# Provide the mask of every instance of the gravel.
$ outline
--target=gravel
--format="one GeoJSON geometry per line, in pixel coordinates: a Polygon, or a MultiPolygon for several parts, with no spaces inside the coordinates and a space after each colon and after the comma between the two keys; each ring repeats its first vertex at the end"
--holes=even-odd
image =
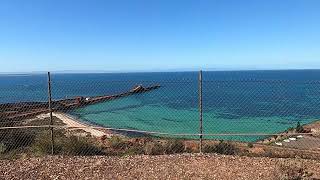
{"type": "Polygon", "coordinates": [[[138,156],[116,157],[99,156],[95,157],[66,157],[52,156],[37,158],[27,158],[15,160],[0,160],[0,179],[92,179],[274,179],[279,170],[279,164],[297,162],[301,163],[306,167],[307,171],[313,173],[313,177],[320,177],[320,161],[296,159],[277,159],[258,157],[241,157],[235,156],[213,155],[184,154],[180,155],[146,156],[147,155],[138,156]]]}

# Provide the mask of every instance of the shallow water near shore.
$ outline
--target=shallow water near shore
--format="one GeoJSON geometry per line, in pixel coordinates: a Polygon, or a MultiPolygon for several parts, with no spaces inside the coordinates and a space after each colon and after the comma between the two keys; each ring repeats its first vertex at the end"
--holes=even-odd
{"type": "MultiPolygon", "coordinates": [[[[301,70],[299,71],[247,71],[203,72],[203,121],[204,133],[208,134],[271,133],[278,133],[296,125],[298,121],[304,124],[320,119],[320,70],[301,70]]],[[[85,97],[116,94],[130,90],[133,86],[140,84],[147,86],[154,84],[160,84],[161,88],[145,93],[138,94],[77,109],[69,113],[85,121],[108,127],[140,130],[173,134],[199,134],[198,87],[198,72],[182,72],[180,73],[137,73],[115,74],[53,74],[52,80],[53,96],[55,100],[67,97],[83,96],[85,97]]],[[[33,75],[29,76],[0,76],[0,102],[41,101],[47,101],[46,75],[33,75]]],[[[255,141],[265,136],[220,136],[205,136],[205,138],[226,139],[244,141],[255,141]]],[[[198,138],[195,136],[185,136],[189,138],[198,138]]]]}
{"type": "MultiPolygon", "coordinates": [[[[172,134],[197,134],[199,131],[199,113],[196,108],[192,109],[176,109],[162,105],[157,105],[153,104],[149,105],[144,105],[139,102],[139,98],[132,96],[112,101],[101,103],[78,109],[70,113],[84,121],[108,127],[123,129],[139,130],[172,134]]],[[[301,121],[302,125],[313,121],[315,119],[298,119],[295,117],[286,116],[288,117],[244,117],[236,119],[231,119],[219,117],[219,113],[215,112],[205,112],[203,118],[204,134],[239,134],[262,133],[278,133],[296,125],[297,121],[301,121]]],[[[232,135],[228,136],[224,135],[218,136],[205,136],[206,139],[218,139],[244,141],[256,141],[265,137],[266,136],[242,136],[232,135]]],[[[187,138],[197,138],[197,136],[186,135],[180,136],[161,135],[159,136],[187,138]]]]}

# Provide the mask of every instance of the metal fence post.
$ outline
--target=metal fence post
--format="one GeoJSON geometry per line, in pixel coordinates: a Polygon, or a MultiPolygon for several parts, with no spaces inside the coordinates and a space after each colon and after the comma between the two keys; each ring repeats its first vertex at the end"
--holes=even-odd
{"type": "Polygon", "coordinates": [[[202,149],[203,143],[202,145],[203,137],[203,106],[202,102],[203,104],[202,97],[202,70],[200,70],[199,73],[199,115],[200,113],[199,122],[200,123],[199,126],[200,133],[199,140],[200,140],[199,149],[200,153],[202,153],[202,149]]]}
{"type": "Polygon", "coordinates": [[[53,122],[52,107],[52,99],[51,84],[51,76],[49,71],[48,73],[48,105],[50,116],[50,123],[51,139],[51,153],[53,156],[54,152],[54,144],[53,129],[52,124],[53,126],[53,122]]]}

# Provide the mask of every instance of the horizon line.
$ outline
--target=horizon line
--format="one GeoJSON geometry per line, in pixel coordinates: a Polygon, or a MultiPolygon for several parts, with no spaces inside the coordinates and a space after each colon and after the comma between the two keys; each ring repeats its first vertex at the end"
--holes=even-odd
{"type": "Polygon", "coordinates": [[[11,72],[0,72],[0,75],[14,75],[35,74],[42,74],[50,72],[52,73],[61,74],[97,74],[118,73],[158,73],[165,72],[169,73],[180,72],[189,72],[210,71],[214,72],[215,71],[219,72],[224,71],[231,71],[229,72],[236,71],[282,71],[311,70],[320,70],[320,67],[319,69],[315,68],[291,68],[267,69],[249,69],[251,68],[235,69],[232,68],[228,69],[222,69],[216,68],[218,69],[210,68],[184,68],[180,69],[176,69],[158,70],[112,70],[63,70],[43,71],[31,71],[11,72]]]}

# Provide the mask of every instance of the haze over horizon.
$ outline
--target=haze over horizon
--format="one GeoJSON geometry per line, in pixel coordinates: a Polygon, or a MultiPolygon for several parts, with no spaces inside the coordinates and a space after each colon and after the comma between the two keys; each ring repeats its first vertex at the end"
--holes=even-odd
{"type": "Polygon", "coordinates": [[[271,0],[265,1],[243,0],[205,0],[201,1],[183,0],[170,1],[166,0],[125,0],[115,1],[93,0],[72,0],[68,1],[58,0],[32,0],[28,1],[18,0],[2,0],[0,6],[0,73],[9,73],[58,71],[79,72],[83,71],[124,72],[133,72],[203,70],[263,70],[286,69],[320,69],[320,1],[314,0],[271,0]]]}

